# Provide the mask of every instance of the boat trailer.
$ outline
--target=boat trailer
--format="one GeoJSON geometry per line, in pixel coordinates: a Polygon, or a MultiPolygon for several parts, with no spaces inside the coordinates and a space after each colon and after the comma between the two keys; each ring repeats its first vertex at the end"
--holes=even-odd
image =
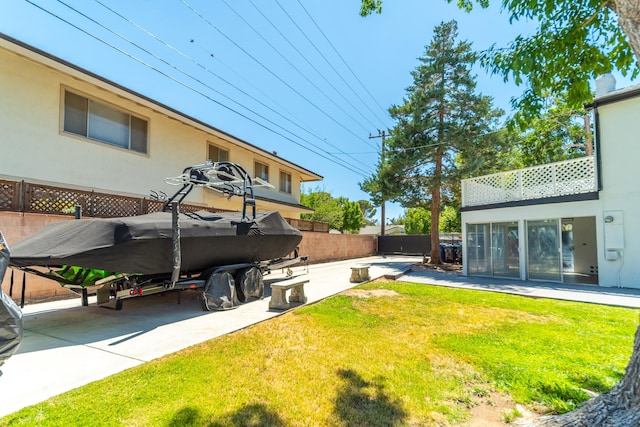
{"type": "MultiPolygon", "coordinates": [[[[88,294],[96,294],[98,305],[121,310],[124,301],[128,299],[175,291],[195,290],[201,292],[202,308],[207,311],[216,310],[227,310],[254,299],[262,299],[264,295],[263,275],[281,269],[291,275],[291,266],[302,265],[308,268],[308,257],[299,255],[297,247],[291,257],[223,265],[212,265],[202,270],[186,274],[182,272],[181,227],[179,219],[181,203],[194,187],[205,187],[224,194],[229,197],[238,196],[244,197],[241,220],[231,223],[238,229],[238,233],[247,233],[256,220],[256,207],[253,186],[271,186],[264,181],[256,178],[256,183],[240,165],[229,162],[207,163],[186,168],[180,176],[165,179],[167,183],[181,187],[171,198],[162,193],[152,192],[152,197],[165,202],[161,211],[170,211],[172,215],[172,225],[171,234],[173,263],[170,274],[135,274],[117,273],[88,268],[66,266],[57,270],[31,266],[19,266],[23,271],[53,280],[81,295],[83,306],[88,306],[88,294]]],[[[23,274],[21,307],[23,308],[26,278],[23,274]]]]}

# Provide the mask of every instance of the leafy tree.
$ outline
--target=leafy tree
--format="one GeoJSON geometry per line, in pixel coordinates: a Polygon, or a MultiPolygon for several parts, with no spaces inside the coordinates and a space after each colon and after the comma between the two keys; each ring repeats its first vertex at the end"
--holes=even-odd
{"type": "Polygon", "coordinates": [[[321,222],[328,222],[331,229],[350,232],[354,233],[358,232],[364,223],[364,217],[359,202],[352,202],[343,197],[335,198],[329,193],[319,188],[317,188],[306,193],[301,194],[300,203],[304,206],[314,209],[315,212],[311,214],[302,214],[300,218],[321,222]]]}
{"type": "Polygon", "coordinates": [[[330,229],[343,230],[343,216],[342,207],[339,201],[331,196],[331,194],[318,188],[307,193],[302,193],[300,199],[300,204],[316,211],[311,214],[302,214],[300,218],[309,220],[329,223],[330,229]]]}
{"type": "Polygon", "coordinates": [[[361,229],[365,222],[365,219],[359,203],[350,201],[348,199],[342,198],[340,202],[342,210],[342,226],[341,231],[344,232],[357,233],[361,229]]]}
{"type": "MultiPolygon", "coordinates": [[[[502,112],[493,108],[491,98],[475,93],[476,81],[470,70],[476,58],[469,43],[457,41],[457,23],[453,21],[439,24],[434,30],[433,40],[426,48],[424,56],[418,59],[421,63],[412,73],[415,82],[407,90],[407,94],[402,105],[390,107],[390,114],[397,121],[388,143],[389,149],[386,156],[378,165],[376,173],[361,184],[361,188],[369,193],[375,201],[380,192],[385,192],[390,200],[400,202],[404,207],[427,208],[431,214],[431,228],[438,231],[440,208],[443,203],[454,199],[461,177],[470,175],[472,171],[477,171],[484,161],[491,159],[496,138],[488,133],[502,112]]],[[[431,235],[431,262],[440,263],[438,232],[431,235]]]]}
{"type": "Polygon", "coordinates": [[[462,228],[461,223],[461,217],[459,209],[453,206],[449,205],[441,212],[440,217],[440,231],[449,233],[460,232],[462,228]]]}
{"type": "Polygon", "coordinates": [[[592,154],[594,149],[589,145],[591,131],[585,127],[585,119],[586,113],[584,109],[578,110],[569,107],[562,97],[553,97],[549,96],[545,107],[540,116],[529,120],[520,140],[520,151],[523,163],[527,166],[531,166],[549,163],[592,154]]]}
{"type": "MultiPolygon", "coordinates": [[[[610,71],[615,67],[624,75],[631,74],[633,78],[638,75],[640,56],[640,3],[636,0],[502,0],[502,8],[510,13],[510,22],[532,20],[540,24],[532,36],[518,36],[505,47],[493,46],[482,55],[482,63],[489,70],[500,75],[506,80],[511,79],[517,84],[526,84],[526,89],[521,97],[513,102],[518,109],[516,118],[521,124],[537,116],[544,108],[545,93],[566,93],[568,105],[573,108],[578,108],[591,100],[592,96],[589,85],[589,80],[610,71]]],[[[362,0],[361,15],[382,11],[382,0],[362,0]]],[[[490,0],[456,0],[459,7],[470,12],[475,5],[485,8],[489,6],[490,0]]]]}
{"type": "Polygon", "coordinates": [[[378,13],[382,12],[382,0],[362,0],[362,3],[360,12],[361,16],[366,16],[373,12],[378,13]]]}
{"type": "Polygon", "coordinates": [[[405,213],[405,222],[404,222],[406,234],[429,234],[431,231],[431,213],[427,209],[421,208],[408,208],[405,213]]]}
{"type": "Polygon", "coordinates": [[[399,217],[395,218],[388,218],[386,222],[387,222],[387,225],[404,225],[406,222],[406,218],[404,214],[401,214],[399,217]]]}
{"type": "Polygon", "coordinates": [[[376,207],[368,200],[360,200],[357,202],[359,205],[364,217],[365,225],[377,225],[375,218],[377,211],[376,207]]]}

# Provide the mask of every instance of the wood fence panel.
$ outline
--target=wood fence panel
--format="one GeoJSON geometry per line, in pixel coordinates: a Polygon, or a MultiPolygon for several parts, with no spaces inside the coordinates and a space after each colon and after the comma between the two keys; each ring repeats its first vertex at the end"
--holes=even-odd
{"type": "Polygon", "coordinates": [[[20,197],[19,190],[20,182],[6,181],[0,180],[0,210],[7,211],[15,211],[19,209],[19,203],[20,197]]]}

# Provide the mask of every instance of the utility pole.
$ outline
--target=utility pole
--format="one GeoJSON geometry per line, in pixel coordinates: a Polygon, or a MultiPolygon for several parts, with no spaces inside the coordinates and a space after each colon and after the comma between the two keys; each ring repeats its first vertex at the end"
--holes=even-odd
{"type": "MultiPolygon", "coordinates": [[[[381,138],[381,164],[383,164],[385,159],[385,142],[386,132],[378,130],[378,135],[373,135],[369,134],[369,139],[377,138],[381,138]]],[[[386,222],[385,213],[385,196],[383,190],[381,193],[381,228],[380,235],[383,236],[385,235],[385,220],[386,222]]]]}

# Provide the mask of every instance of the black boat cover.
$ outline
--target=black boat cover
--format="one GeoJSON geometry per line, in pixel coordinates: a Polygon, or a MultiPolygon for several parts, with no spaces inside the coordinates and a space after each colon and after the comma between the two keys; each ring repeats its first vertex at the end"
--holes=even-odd
{"type": "MultiPolygon", "coordinates": [[[[7,359],[16,352],[22,340],[23,332],[22,312],[9,296],[3,293],[0,287],[0,366],[2,366],[7,359]]],[[[1,284],[8,266],[10,255],[8,247],[1,232],[0,233],[0,284],[1,284]]]]}
{"type": "MultiPolygon", "coordinates": [[[[18,267],[31,267],[38,266],[51,267],[74,266],[130,274],[169,274],[173,269],[172,230],[172,212],[158,212],[150,214],[132,217],[72,220],[52,224],[12,246],[10,265],[18,267]]],[[[181,254],[181,271],[185,273],[196,273],[215,266],[272,260],[284,257],[292,252],[302,239],[302,234],[287,223],[277,211],[257,213],[253,223],[242,222],[242,213],[214,213],[200,211],[179,215],[181,254]]]]}

